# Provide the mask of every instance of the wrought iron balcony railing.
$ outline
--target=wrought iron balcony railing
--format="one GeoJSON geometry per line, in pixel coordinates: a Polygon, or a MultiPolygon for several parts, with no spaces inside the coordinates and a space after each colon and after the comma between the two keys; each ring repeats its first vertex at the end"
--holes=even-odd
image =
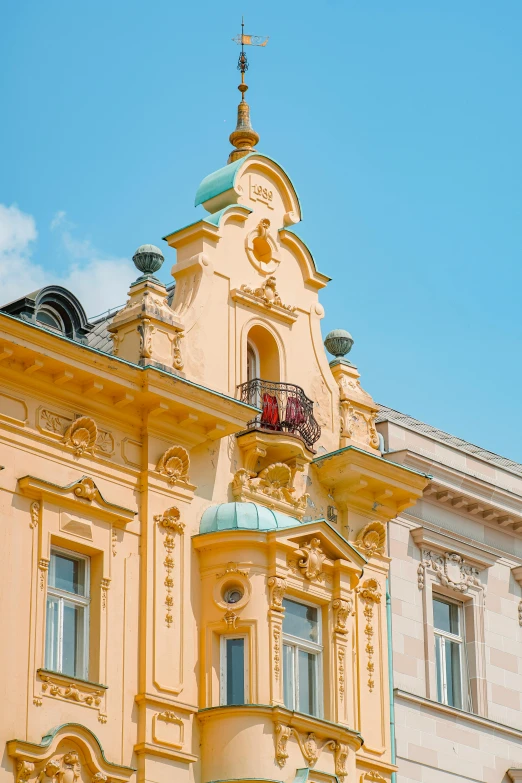
{"type": "Polygon", "coordinates": [[[274,382],[258,379],[254,379],[238,386],[241,401],[261,408],[262,412],[247,424],[248,429],[258,429],[270,432],[285,432],[300,436],[307,446],[311,449],[320,436],[322,430],[313,415],[313,402],[308,398],[300,387],[292,384],[274,382]]]}

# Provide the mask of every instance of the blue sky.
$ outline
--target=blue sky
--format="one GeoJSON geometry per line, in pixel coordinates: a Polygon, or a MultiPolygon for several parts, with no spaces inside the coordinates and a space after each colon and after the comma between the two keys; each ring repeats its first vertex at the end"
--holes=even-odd
{"type": "MultiPolygon", "coordinates": [[[[342,0],[242,3],[111,0],[7,0],[0,6],[0,86],[3,108],[0,130],[0,285],[5,300],[46,282],[61,281],[81,297],[90,315],[120,303],[134,274],[129,260],[137,246],[148,241],[162,245],[161,237],[197,217],[192,198],[202,177],[226,163],[238,97],[237,48],[232,42],[244,12],[247,32],[271,36],[267,48],[251,52],[248,78],[253,124],[261,137],[258,149],[279,161],[294,179],[305,213],[299,232],[312,249],[320,270],[335,279],[321,297],[326,310],[323,329],[347,328],[356,339],[351,358],[359,366],[364,385],[377,400],[522,463],[522,427],[518,410],[521,384],[522,116],[520,86],[522,79],[521,0],[342,0]]],[[[164,279],[168,279],[173,253],[167,256],[164,279]]]]}

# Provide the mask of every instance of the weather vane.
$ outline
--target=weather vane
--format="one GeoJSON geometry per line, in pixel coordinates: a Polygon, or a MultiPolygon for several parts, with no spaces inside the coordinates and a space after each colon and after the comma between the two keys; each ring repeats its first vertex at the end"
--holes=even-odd
{"type": "Polygon", "coordinates": [[[241,45],[241,51],[238,62],[238,68],[242,75],[242,82],[244,82],[244,75],[248,68],[248,64],[247,57],[244,50],[244,45],[249,45],[263,47],[267,45],[269,37],[264,38],[260,36],[249,35],[244,33],[244,19],[242,16],[242,24],[241,22],[242,32],[234,38],[232,40],[239,45],[241,45]]]}

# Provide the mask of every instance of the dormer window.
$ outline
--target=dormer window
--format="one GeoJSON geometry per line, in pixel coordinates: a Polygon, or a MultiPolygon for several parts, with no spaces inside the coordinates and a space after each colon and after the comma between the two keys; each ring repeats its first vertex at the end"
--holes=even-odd
{"type": "Polygon", "coordinates": [[[65,330],[63,322],[58,313],[53,309],[49,307],[41,307],[36,314],[36,321],[48,328],[63,334],[65,330]]]}
{"type": "Polygon", "coordinates": [[[71,292],[59,286],[46,286],[0,308],[4,312],[81,343],[87,343],[87,336],[94,326],[88,322],[85,312],[81,304],[71,292]]]}

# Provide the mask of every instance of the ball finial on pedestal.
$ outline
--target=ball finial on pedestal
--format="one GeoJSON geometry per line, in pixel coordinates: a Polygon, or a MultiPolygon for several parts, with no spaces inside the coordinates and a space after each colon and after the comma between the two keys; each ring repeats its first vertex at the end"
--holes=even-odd
{"type": "Polygon", "coordinates": [[[324,344],[329,353],[330,353],[338,359],[343,357],[349,353],[354,343],[354,341],[351,335],[348,331],[341,329],[336,329],[329,332],[324,341],[324,344]]]}
{"type": "Polygon", "coordinates": [[[140,272],[142,276],[154,275],[161,267],[164,261],[164,256],[159,248],[151,244],[146,244],[139,247],[135,252],[132,259],[136,267],[140,272]]]}

